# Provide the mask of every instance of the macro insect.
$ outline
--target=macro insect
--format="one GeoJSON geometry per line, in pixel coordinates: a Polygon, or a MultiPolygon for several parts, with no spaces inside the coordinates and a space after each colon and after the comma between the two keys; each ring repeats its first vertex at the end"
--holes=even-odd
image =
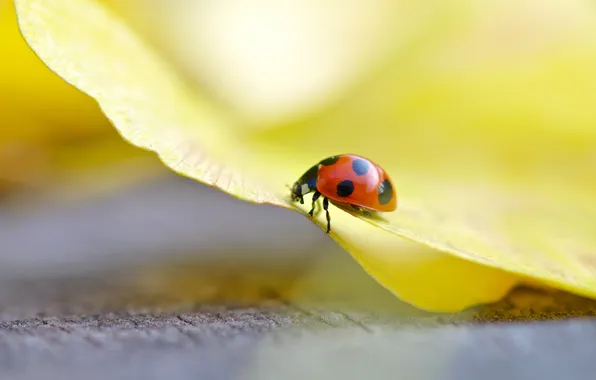
{"type": "Polygon", "coordinates": [[[323,195],[323,208],[326,212],[327,226],[327,234],[331,229],[331,221],[329,211],[329,202],[343,209],[351,208],[368,216],[375,212],[390,212],[395,210],[397,206],[397,199],[393,184],[387,173],[377,164],[361,156],[350,154],[343,154],[329,157],[322,160],[305,172],[294,184],[291,188],[291,197],[293,201],[299,201],[304,204],[303,196],[314,191],[312,198],[312,208],[308,214],[313,217],[317,200],[323,195]]]}

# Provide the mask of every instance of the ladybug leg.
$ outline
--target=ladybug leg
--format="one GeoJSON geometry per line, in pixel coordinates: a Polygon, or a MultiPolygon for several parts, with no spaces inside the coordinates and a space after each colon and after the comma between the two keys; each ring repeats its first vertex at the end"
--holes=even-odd
{"type": "Polygon", "coordinates": [[[326,213],[327,225],[327,229],[326,233],[329,234],[331,229],[330,220],[330,215],[328,209],[329,205],[329,201],[328,198],[324,197],[323,202],[323,209],[324,209],[326,213]]]}
{"type": "Polygon", "coordinates": [[[316,202],[321,195],[321,193],[317,191],[316,190],[312,198],[312,208],[309,212],[310,217],[313,217],[314,209],[315,211],[316,202]]]}
{"type": "Polygon", "coordinates": [[[360,212],[364,215],[370,217],[372,214],[368,211],[359,206],[355,205],[352,205],[352,208],[359,212],[360,212]]]}

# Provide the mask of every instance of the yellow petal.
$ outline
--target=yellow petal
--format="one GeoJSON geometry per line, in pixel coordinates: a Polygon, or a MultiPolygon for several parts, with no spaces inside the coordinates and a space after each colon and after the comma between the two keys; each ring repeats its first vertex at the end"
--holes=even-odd
{"type": "MultiPolygon", "coordinates": [[[[0,39],[3,55],[12,58],[0,60],[0,195],[24,189],[47,189],[70,179],[69,175],[83,167],[87,170],[93,167],[126,163],[137,161],[147,155],[125,143],[110,125],[94,100],[62,80],[59,76],[49,70],[30,48],[20,33],[13,1],[0,0],[0,39]]],[[[87,183],[97,188],[98,184],[86,179],[87,183]]],[[[73,176],[80,180],[80,171],[73,176]]],[[[139,165],[143,169],[151,165],[139,165]]],[[[72,188],[73,182],[67,187],[72,188]]],[[[131,178],[129,173],[126,178],[131,178]]]]}
{"type": "Polygon", "coordinates": [[[0,137],[0,143],[12,140],[25,140],[33,142],[43,142],[53,139],[65,139],[66,135],[72,140],[82,136],[97,135],[106,132],[106,119],[97,109],[92,99],[66,83],[48,69],[35,55],[20,34],[12,2],[2,0],[0,4],[0,33],[3,53],[12,58],[0,60],[0,121],[3,125],[0,137]]]}
{"type": "MultiPolygon", "coordinates": [[[[35,52],[62,77],[96,99],[124,137],[136,145],[156,151],[168,166],[180,173],[219,188],[241,199],[291,208],[298,207],[287,200],[287,186],[318,160],[333,154],[355,152],[368,156],[388,170],[398,190],[399,208],[382,223],[357,218],[332,207],[333,237],[380,283],[401,298],[426,310],[452,311],[497,299],[525,277],[595,297],[596,290],[590,266],[596,234],[592,222],[596,214],[593,198],[594,131],[595,115],[586,101],[593,92],[595,55],[590,50],[593,40],[577,45],[554,44],[526,57],[518,64],[516,54],[502,53],[506,60],[497,67],[482,59],[470,66],[454,65],[450,50],[456,47],[465,52],[475,41],[462,40],[449,22],[436,24],[407,49],[408,57],[396,54],[392,63],[324,113],[259,132],[240,129],[241,121],[225,115],[231,114],[185,84],[170,66],[111,13],[92,0],[16,0],[22,31],[35,52]],[[575,129],[562,128],[569,104],[584,105],[572,113],[575,129]],[[403,243],[403,237],[425,245],[419,251],[403,243]],[[572,90],[560,95],[556,90],[572,90]]],[[[588,18],[568,40],[583,34],[596,19],[588,18]]],[[[476,30],[469,19],[460,24],[476,30]]]]}

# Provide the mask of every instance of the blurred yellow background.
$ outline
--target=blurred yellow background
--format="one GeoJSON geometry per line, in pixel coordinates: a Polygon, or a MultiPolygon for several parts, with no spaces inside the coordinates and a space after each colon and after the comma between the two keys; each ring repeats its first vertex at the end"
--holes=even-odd
{"type": "MultiPolygon", "coordinates": [[[[301,4],[263,0],[243,4],[229,0],[212,4],[182,1],[105,1],[180,70],[184,78],[218,101],[231,113],[241,115],[240,128],[256,128],[262,132],[246,136],[267,151],[268,144],[309,159],[327,154],[329,141],[340,138],[343,147],[375,158],[382,152],[397,150],[405,157],[416,156],[407,149],[441,151],[446,160],[436,160],[435,155],[419,154],[416,163],[437,171],[452,159],[506,165],[501,175],[534,175],[547,161],[560,181],[589,179],[584,174],[596,161],[593,145],[595,116],[589,103],[596,83],[592,68],[596,60],[594,32],[595,8],[583,1],[547,3],[530,0],[521,2],[463,1],[449,6],[431,0],[422,3],[388,0],[340,3],[331,0],[301,4]],[[374,125],[375,136],[367,135],[364,146],[357,131],[337,136],[335,124],[359,131],[355,126],[374,125]],[[287,128],[295,129],[295,141],[286,140],[287,128]],[[400,139],[383,138],[399,127],[400,139]],[[508,149],[494,151],[495,138],[508,149]],[[308,151],[294,148],[308,145],[308,151]],[[278,37],[268,31],[278,29],[278,37]]],[[[118,161],[146,155],[122,141],[92,100],[47,70],[18,34],[12,3],[2,0],[3,48],[14,58],[1,63],[2,112],[4,124],[0,157],[3,187],[46,182],[75,168],[107,160],[118,161]]]]}
{"type": "Polygon", "coordinates": [[[30,48],[20,34],[12,1],[0,0],[0,32],[1,48],[5,57],[0,63],[0,197],[24,192],[31,195],[37,195],[58,187],[72,195],[77,193],[74,188],[70,193],[66,185],[94,191],[119,181],[127,181],[161,169],[161,165],[149,153],[132,146],[123,140],[101,111],[95,101],[49,70],[30,48]],[[126,172],[119,175],[118,166],[126,172]]]}

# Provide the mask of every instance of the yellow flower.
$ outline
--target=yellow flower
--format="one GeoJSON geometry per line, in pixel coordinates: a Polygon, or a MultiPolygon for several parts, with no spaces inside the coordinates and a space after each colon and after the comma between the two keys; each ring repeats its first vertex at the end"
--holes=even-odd
{"type": "MultiPolygon", "coordinates": [[[[340,153],[359,153],[379,163],[393,178],[398,194],[398,211],[384,215],[385,222],[353,216],[332,206],[332,238],[354,257],[372,277],[403,300],[428,310],[452,311],[498,299],[518,283],[546,284],[589,296],[596,297],[596,228],[595,175],[596,152],[596,117],[591,100],[596,88],[596,5],[580,1],[549,3],[535,1],[413,2],[382,0],[371,2],[284,2],[282,6],[255,0],[252,7],[236,8],[234,1],[197,9],[181,9],[172,23],[183,25],[174,30],[164,21],[151,23],[153,33],[140,38],[147,26],[118,6],[122,18],[93,0],[16,0],[21,27],[30,45],[51,69],[98,101],[104,111],[124,137],[136,145],[154,150],[171,169],[250,202],[268,203],[305,213],[311,207],[290,202],[287,186],[321,158],[340,153]]],[[[171,13],[163,13],[161,21],[174,17],[171,13]]],[[[323,214],[315,222],[325,226],[323,214]]]]}
{"type": "Polygon", "coordinates": [[[144,156],[143,152],[126,144],[114,130],[93,99],[65,82],[57,75],[48,69],[29,47],[19,32],[13,1],[0,0],[0,38],[4,57],[0,62],[0,195],[27,187],[44,187],[65,179],[65,175],[81,167],[88,168],[94,164],[114,163],[144,156]]]}

